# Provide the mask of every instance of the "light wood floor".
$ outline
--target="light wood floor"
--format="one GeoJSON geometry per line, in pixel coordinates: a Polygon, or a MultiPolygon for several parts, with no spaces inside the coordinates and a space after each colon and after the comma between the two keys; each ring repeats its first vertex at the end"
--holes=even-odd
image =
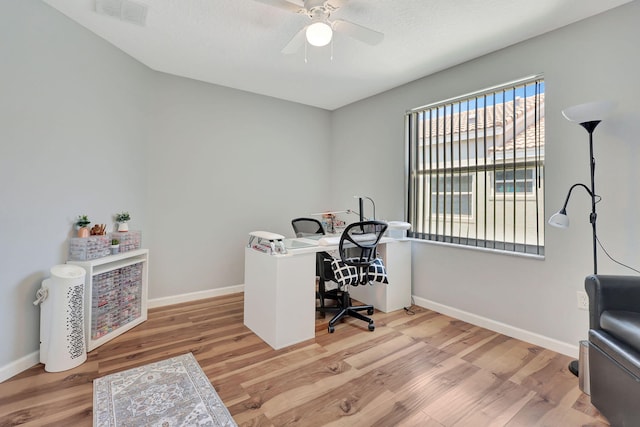
{"type": "Polygon", "coordinates": [[[243,294],[227,296],[150,310],[148,321],[91,352],[86,363],[75,369],[59,373],[47,373],[38,365],[0,384],[0,426],[90,426],[92,422],[92,380],[107,374],[192,351],[239,426],[419,426],[424,427],[447,426],[607,426],[606,420],[590,404],[589,397],[580,392],[577,378],[566,369],[570,358],[469,324],[428,310],[414,307],[414,316],[401,311],[390,313],[375,312],[376,331],[369,333],[364,322],[351,319],[337,325],[335,333],[329,335],[325,328],[329,318],[318,319],[315,339],[276,352],[243,326],[243,294]]]}

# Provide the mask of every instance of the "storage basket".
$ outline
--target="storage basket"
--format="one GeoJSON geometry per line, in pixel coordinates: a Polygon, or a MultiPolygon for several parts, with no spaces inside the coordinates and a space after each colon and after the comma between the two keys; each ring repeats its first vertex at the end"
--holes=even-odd
{"type": "Polygon", "coordinates": [[[126,232],[114,232],[110,233],[110,239],[116,239],[120,242],[119,251],[120,253],[138,249],[142,248],[141,247],[141,231],[128,231],[126,232]]]}
{"type": "Polygon", "coordinates": [[[93,236],[81,238],[69,238],[69,260],[82,261],[91,260],[103,257],[110,254],[110,238],[104,234],[99,236],[93,236]]]}

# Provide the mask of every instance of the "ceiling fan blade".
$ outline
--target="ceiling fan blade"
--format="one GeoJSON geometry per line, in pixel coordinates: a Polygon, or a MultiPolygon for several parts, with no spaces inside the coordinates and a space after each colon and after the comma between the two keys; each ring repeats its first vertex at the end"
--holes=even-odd
{"type": "Polygon", "coordinates": [[[254,1],[279,8],[285,10],[295,13],[306,13],[306,10],[302,7],[298,5],[285,0],[254,0],[254,1]]]}
{"type": "Polygon", "coordinates": [[[303,27],[289,42],[281,51],[284,54],[295,54],[304,44],[306,40],[305,38],[306,36],[305,31],[306,33],[307,26],[303,27]]]}
{"type": "Polygon", "coordinates": [[[370,45],[376,45],[383,41],[384,37],[383,33],[371,29],[345,20],[335,20],[332,24],[335,31],[343,33],[370,45]]]}
{"type": "Polygon", "coordinates": [[[325,3],[325,7],[331,11],[334,11],[344,6],[348,1],[349,0],[329,0],[325,3]]]}

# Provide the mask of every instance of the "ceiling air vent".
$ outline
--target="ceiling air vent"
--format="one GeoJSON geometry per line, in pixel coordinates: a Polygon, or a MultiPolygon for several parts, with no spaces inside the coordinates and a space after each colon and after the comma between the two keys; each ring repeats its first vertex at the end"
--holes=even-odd
{"type": "Polygon", "coordinates": [[[114,17],[124,21],[143,26],[145,25],[148,7],[144,4],[130,0],[96,0],[96,12],[114,17]]]}

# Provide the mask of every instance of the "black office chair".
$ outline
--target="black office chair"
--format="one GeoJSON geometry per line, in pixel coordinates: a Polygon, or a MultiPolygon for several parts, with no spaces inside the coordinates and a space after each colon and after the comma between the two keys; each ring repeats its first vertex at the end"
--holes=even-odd
{"type": "Polygon", "coordinates": [[[294,218],[291,222],[296,237],[301,237],[317,235],[321,234],[322,235],[326,234],[321,222],[314,218],[294,218]]]}
{"type": "Polygon", "coordinates": [[[350,286],[366,285],[373,281],[379,281],[383,283],[388,283],[386,271],[382,262],[377,256],[377,246],[388,226],[386,222],[378,221],[364,221],[351,224],[343,231],[339,244],[340,259],[333,259],[332,264],[333,273],[338,286],[337,295],[340,301],[338,307],[326,309],[338,312],[330,321],[328,327],[329,334],[334,332],[336,323],[346,316],[350,316],[367,322],[369,331],[375,330],[374,321],[359,312],[366,311],[368,315],[373,314],[375,308],[371,305],[353,306],[349,291],[350,286]]]}
{"type": "MultiPolygon", "coordinates": [[[[325,300],[339,300],[335,293],[328,294],[326,290],[326,282],[335,280],[331,268],[331,262],[334,258],[326,252],[318,252],[316,255],[316,274],[318,278],[318,288],[316,296],[320,303],[317,309],[324,317],[325,311],[325,300]]],[[[326,234],[321,222],[314,218],[302,218],[294,218],[291,222],[296,237],[301,237],[322,235],[326,234]]]]}

